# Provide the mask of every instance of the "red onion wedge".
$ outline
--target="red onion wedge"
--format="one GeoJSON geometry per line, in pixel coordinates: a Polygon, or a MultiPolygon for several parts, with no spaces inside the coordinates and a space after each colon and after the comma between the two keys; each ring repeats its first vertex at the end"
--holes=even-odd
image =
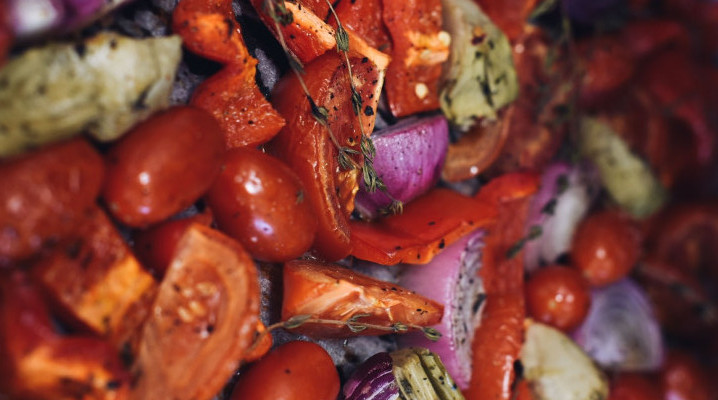
{"type": "Polygon", "coordinates": [[[398,350],[391,353],[378,353],[366,360],[352,375],[345,384],[343,388],[343,395],[346,400],[393,400],[400,399],[423,400],[463,400],[464,398],[458,389],[438,356],[425,348],[408,348],[398,350]]]}
{"type": "Polygon", "coordinates": [[[404,346],[417,346],[424,347],[438,354],[459,388],[466,389],[470,381],[472,356],[471,345],[475,329],[479,323],[485,297],[483,285],[477,273],[482,264],[482,252],[484,245],[484,230],[477,230],[443,250],[429,264],[406,267],[399,279],[400,284],[444,305],[445,312],[439,325],[433,326],[443,334],[437,342],[432,342],[420,333],[411,332],[399,338],[399,343],[404,346]]]}
{"type": "Polygon", "coordinates": [[[589,313],[584,322],[573,334],[574,340],[601,366],[607,369],[622,371],[650,371],[660,369],[664,355],[664,346],[659,325],[653,313],[648,297],[640,287],[628,278],[609,286],[595,290],[592,295],[592,302],[589,313]]]}
{"type": "MultiPolygon", "coordinates": [[[[388,193],[395,199],[406,204],[435,185],[439,178],[448,147],[448,122],[441,114],[427,117],[413,117],[405,119],[396,124],[374,133],[372,138],[376,149],[373,165],[378,175],[386,185],[388,193]]],[[[369,193],[362,182],[360,191],[356,197],[356,208],[365,220],[377,217],[381,211],[391,205],[392,199],[380,191],[369,193]]]]}
{"type": "Polygon", "coordinates": [[[532,240],[526,242],[524,255],[526,271],[531,272],[541,265],[553,264],[563,254],[569,251],[574,231],[579,223],[585,216],[598,189],[598,177],[586,166],[557,162],[547,167],[542,176],[540,190],[534,197],[530,207],[527,228],[528,233],[536,226],[540,227],[542,234],[532,240]]]}

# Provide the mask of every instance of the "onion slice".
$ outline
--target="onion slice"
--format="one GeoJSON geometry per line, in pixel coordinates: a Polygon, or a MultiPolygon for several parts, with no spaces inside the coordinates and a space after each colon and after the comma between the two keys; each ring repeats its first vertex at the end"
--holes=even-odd
{"type": "MultiPolygon", "coordinates": [[[[448,123],[441,114],[427,117],[413,117],[405,119],[396,124],[374,133],[373,140],[377,152],[372,162],[375,170],[386,186],[388,192],[394,199],[407,203],[427,191],[437,183],[446,156],[448,145],[448,123]]],[[[377,217],[381,211],[391,205],[392,199],[381,191],[369,192],[362,181],[360,191],[356,197],[355,206],[364,219],[371,219],[377,217]]]]}
{"type": "Polygon", "coordinates": [[[622,371],[650,371],[660,369],[664,355],[664,347],[659,324],[655,317],[646,293],[635,283],[629,279],[625,279],[612,285],[592,291],[592,303],[588,315],[581,326],[573,334],[575,341],[601,366],[607,369],[622,371]]]}
{"type": "Polygon", "coordinates": [[[580,221],[585,217],[594,198],[599,189],[598,180],[596,174],[589,170],[588,166],[572,165],[562,162],[557,162],[547,167],[542,176],[540,189],[532,201],[530,208],[527,226],[527,234],[535,226],[540,227],[542,234],[535,239],[526,242],[524,255],[526,270],[530,272],[543,264],[551,264],[557,261],[559,257],[570,250],[573,234],[580,221]]]}
{"type": "Polygon", "coordinates": [[[433,259],[429,264],[406,267],[399,279],[401,285],[429,298],[443,303],[445,312],[440,323],[434,327],[442,333],[442,337],[436,342],[432,342],[419,332],[410,332],[398,339],[401,346],[409,346],[424,347],[438,354],[459,388],[464,389],[468,387],[471,376],[471,364],[472,356],[471,345],[476,328],[480,320],[485,292],[477,271],[481,268],[485,231],[477,230],[451,245],[433,259]]]}

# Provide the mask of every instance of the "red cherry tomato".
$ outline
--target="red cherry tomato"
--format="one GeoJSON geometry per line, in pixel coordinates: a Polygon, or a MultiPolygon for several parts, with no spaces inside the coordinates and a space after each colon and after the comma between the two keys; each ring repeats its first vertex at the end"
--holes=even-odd
{"type": "Polygon", "coordinates": [[[586,316],[590,306],[591,299],[589,285],[577,270],[566,267],[556,265],[540,269],[531,276],[526,285],[526,298],[528,311],[530,315],[539,321],[553,326],[567,332],[579,326],[586,316]]]}
{"type": "Polygon", "coordinates": [[[310,203],[305,197],[305,191],[302,183],[294,172],[282,162],[258,150],[249,148],[238,148],[227,151],[222,166],[222,171],[207,194],[207,201],[215,216],[220,229],[239,241],[255,258],[267,261],[278,262],[287,261],[298,257],[308,250],[313,242],[317,226],[317,219],[310,203]]]}
{"type": "Polygon", "coordinates": [[[134,244],[133,249],[137,257],[148,270],[157,278],[161,280],[173,256],[176,249],[177,243],[189,226],[193,223],[199,223],[209,227],[212,221],[212,216],[208,213],[203,214],[197,214],[191,217],[177,220],[167,221],[154,226],[147,230],[138,231],[133,234],[134,244]]]}
{"type": "Polygon", "coordinates": [[[0,264],[28,258],[43,248],[69,235],[78,227],[77,220],[83,217],[86,211],[93,208],[102,184],[104,170],[101,156],[85,141],[79,139],[47,147],[21,157],[0,163],[0,264]]]}
{"type": "Polygon", "coordinates": [[[111,213],[121,222],[129,226],[142,227],[161,221],[194,203],[209,187],[219,171],[222,154],[225,150],[223,136],[217,123],[211,115],[204,111],[189,107],[175,107],[152,117],[138,125],[112,148],[107,156],[108,171],[103,192],[103,196],[111,213]]]}
{"type": "Polygon", "coordinates": [[[604,286],[617,281],[626,276],[639,259],[641,246],[641,237],[640,232],[627,217],[615,211],[603,211],[590,216],[579,225],[575,234],[571,250],[571,257],[574,266],[582,272],[592,286],[604,286]]]}
{"type": "Polygon", "coordinates": [[[338,373],[330,356],[323,348],[314,343],[302,341],[293,341],[276,348],[242,374],[234,389],[230,400],[335,400],[339,392],[340,386],[338,373]]]}
{"type": "Polygon", "coordinates": [[[674,351],[668,354],[661,375],[661,385],[663,392],[663,398],[669,400],[707,400],[712,398],[708,378],[701,366],[698,362],[687,354],[674,351]]]}
{"type": "Polygon", "coordinates": [[[611,387],[609,400],[656,400],[661,398],[661,394],[657,385],[646,375],[628,373],[620,375],[616,378],[611,387]]]}

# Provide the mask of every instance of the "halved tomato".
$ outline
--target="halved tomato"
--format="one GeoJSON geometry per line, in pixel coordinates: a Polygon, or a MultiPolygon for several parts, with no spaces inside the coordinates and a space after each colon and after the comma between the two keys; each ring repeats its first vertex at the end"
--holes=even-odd
{"type": "Polygon", "coordinates": [[[431,326],[439,323],[443,314],[443,305],[396,285],[359,274],[351,270],[337,265],[308,260],[296,260],[285,263],[283,275],[284,294],[282,306],[282,319],[286,321],[290,318],[301,315],[309,315],[315,318],[338,321],[338,324],[326,324],[306,323],[295,330],[314,337],[343,337],[360,335],[376,335],[389,333],[385,330],[370,329],[354,332],[341,322],[349,322],[354,317],[358,323],[374,324],[389,327],[397,323],[406,325],[431,326]]]}
{"type": "Polygon", "coordinates": [[[132,395],[138,399],[208,399],[215,395],[232,375],[250,346],[257,326],[259,309],[259,286],[256,268],[248,254],[237,242],[210,228],[194,223],[187,230],[178,243],[174,257],[159,288],[159,292],[152,308],[153,313],[144,326],[133,370],[136,380],[132,395]]]}

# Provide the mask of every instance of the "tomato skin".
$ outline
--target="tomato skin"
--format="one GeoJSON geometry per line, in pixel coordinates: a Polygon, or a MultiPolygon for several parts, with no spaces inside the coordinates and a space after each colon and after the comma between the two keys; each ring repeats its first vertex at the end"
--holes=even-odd
{"type": "Polygon", "coordinates": [[[102,194],[110,212],[121,222],[131,227],[142,227],[161,221],[194,203],[209,187],[220,169],[221,157],[225,149],[221,131],[213,117],[205,112],[195,108],[179,106],[157,114],[133,128],[127,135],[113,146],[107,156],[108,170],[102,194]]]}
{"type": "Polygon", "coordinates": [[[663,398],[667,400],[707,400],[712,398],[709,382],[709,377],[706,376],[701,366],[697,361],[687,354],[675,351],[673,351],[668,354],[661,372],[661,385],[663,392],[663,398]]]}
{"type": "Polygon", "coordinates": [[[76,221],[82,217],[86,211],[93,208],[101,186],[104,170],[102,159],[92,147],[84,140],[73,140],[44,148],[32,153],[0,163],[0,235],[0,266],[9,260],[16,261],[28,258],[42,248],[56,242],[71,233],[77,228],[76,221]]]}
{"type": "Polygon", "coordinates": [[[528,313],[538,321],[551,325],[565,332],[569,332],[580,325],[587,315],[591,301],[589,285],[577,270],[566,267],[555,265],[540,269],[531,276],[525,287],[528,313]]]}
{"type": "Polygon", "coordinates": [[[177,249],[163,280],[151,308],[152,312],[142,328],[137,354],[132,369],[135,380],[132,399],[209,399],[216,395],[232,375],[251,345],[259,319],[259,285],[256,268],[252,259],[239,243],[217,231],[199,224],[192,224],[177,243],[177,249]]]}
{"type": "Polygon", "coordinates": [[[616,378],[612,384],[610,392],[609,400],[655,400],[661,398],[661,393],[655,382],[646,375],[631,373],[623,373],[616,378]]]}
{"type": "Polygon", "coordinates": [[[323,348],[314,343],[302,341],[291,341],[273,350],[240,375],[239,380],[233,390],[230,400],[335,400],[339,394],[340,386],[338,373],[330,356],[323,348]]]}
{"type": "Polygon", "coordinates": [[[159,281],[163,277],[176,249],[177,243],[188,227],[193,223],[198,223],[208,226],[212,223],[212,217],[208,214],[198,214],[191,217],[177,220],[167,221],[156,225],[146,230],[137,231],[133,233],[134,246],[133,249],[136,255],[146,269],[147,268],[159,281]]]}
{"type": "Polygon", "coordinates": [[[604,286],[617,281],[626,276],[636,263],[640,256],[642,238],[640,232],[627,217],[616,211],[607,210],[592,215],[580,223],[574,236],[571,251],[573,266],[583,273],[591,286],[597,287],[604,286]]]}
{"type": "Polygon", "coordinates": [[[206,199],[215,216],[220,229],[238,241],[257,259],[273,262],[287,261],[298,257],[308,250],[313,242],[317,225],[317,219],[311,204],[304,197],[305,190],[300,180],[289,167],[275,158],[255,149],[245,148],[229,150],[225,155],[222,166],[222,171],[208,192],[206,199]]]}

